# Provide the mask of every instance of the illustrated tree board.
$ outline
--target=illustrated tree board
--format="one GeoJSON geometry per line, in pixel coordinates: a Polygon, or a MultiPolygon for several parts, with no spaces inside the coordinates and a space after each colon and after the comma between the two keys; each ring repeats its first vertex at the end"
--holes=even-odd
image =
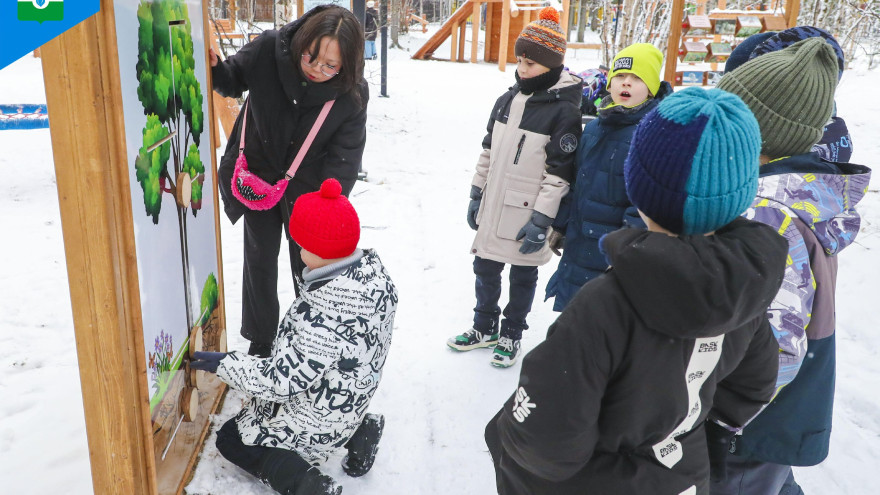
{"type": "Polygon", "coordinates": [[[149,494],[182,493],[225,387],[214,375],[187,373],[191,342],[199,339],[206,350],[225,350],[225,326],[215,155],[211,140],[217,131],[212,111],[210,74],[207,61],[207,5],[195,0],[103,0],[98,13],[43,47],[42,57],[53,148],[79,362],[94,493],[149,494]]]}

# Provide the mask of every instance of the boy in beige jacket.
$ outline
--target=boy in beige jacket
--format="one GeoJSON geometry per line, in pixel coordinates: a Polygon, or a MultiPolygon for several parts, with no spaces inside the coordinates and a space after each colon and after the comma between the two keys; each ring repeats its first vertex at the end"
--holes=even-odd
{"type": "Polygon", "coordinates": [[[566,40],[560,29],[558,13],[551,7],[542,10],[538,20],[527,25],[515,43],[517,58],[516,84],[497,100],[493,109],[472,183],[467,223],[477,232],[472,248],[477,303],[472,328],[448,340],[449,347],[459,351],[495,347],[490,363],[499,367],[509,367],[519,359],[522,331],[528,328],[526,321],[535,293],[539,266],[548,262],[551,256],[546,238],[563,196],[568,192],[581,125],[580,109],[581,81],[563,68],[566,40]],[[509,301],[502,314],[499,305],[501,289],[501,273],[505,264],[510,264],[509,301]]]}

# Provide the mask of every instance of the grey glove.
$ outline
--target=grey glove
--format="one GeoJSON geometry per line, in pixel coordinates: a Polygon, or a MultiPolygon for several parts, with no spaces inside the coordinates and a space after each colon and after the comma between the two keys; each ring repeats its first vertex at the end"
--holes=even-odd
{"type": "Polygon", "coordinates": [[[523,254],[529,254],[539,251],[545,243],[547,238],[547,229],[551,226],[553,219],[537,211],[533,211],[531,218],[520,230],[516,236],[516,240],[524,240],[519,250],[523,254]]]}
{"type": "Polygon", "coordinates": [[[468,207],[467,218],[468,225],[474,230],[478,230],[478,225],[476,221],[477,213],[478,213],[482,197],[482,190],[476,186],[472,184],[470,195],[471,200],[468,207]]]}
{"type": "Polygon", "coordinates": [[[557,255],[557,256],[561,256],[561,251],[564,245],[564,234],[558,231],[554,227],[550,232],[547,239],[548,245],[553,253],[557,255]]]}

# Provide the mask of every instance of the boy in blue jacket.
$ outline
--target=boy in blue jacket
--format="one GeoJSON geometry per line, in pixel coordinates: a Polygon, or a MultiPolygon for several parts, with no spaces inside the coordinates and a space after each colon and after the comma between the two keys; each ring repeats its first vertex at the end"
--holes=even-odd
{"type": "Polygon", "coordinates": [[[555,297],[554,310],[561,311],[583,284],[603,273],[607,266],[604,256],[599,249],[599,240],[603,235],[618,229],[625,225],[645,226],[627,198],[623,176],[623,166],[635,128],[641,119],[656,106],[659,101],[672,91],[668,83],[659,81],[663,54],[651,44],[640,43],[629,46],[617,54],[608,75],[607,95],[600,104],[597,117],[586,126],[578,145],[575,174],[569,194],[563,201],[553,225],[554,229],[548,242],[554,250],[559,248],[564,234],[564,251],[556,272],[551,278],[546,289],[546,299],[555,297]]]}
{"type": "Polygon", "coordinates": [[[863,197],[870,179],[870,168],[858,165],[826,161],[810,150],[821,138],[833,108],[833,99],[838,79],[839,61],[831,44],[822,37],[813,37],[755,58],[723,76],[718,88],[738,94],[753,112],[760,126],[762,139],[761,170],[757,196],[745,216],[774,227],[789,243],[789,260],[783,285],[767,312],[779,345],[779,374],[775,399],[738,435],[722,428],[707,429],[710,452],[714,452],[712,494],[793,495],[802,494],[790,467],[818,465],[828,454],[835,380],[835,323],[834,294],[837,270],[836,254],[853,242],[859,230],[860,218],[854,207],[863,197]]]}

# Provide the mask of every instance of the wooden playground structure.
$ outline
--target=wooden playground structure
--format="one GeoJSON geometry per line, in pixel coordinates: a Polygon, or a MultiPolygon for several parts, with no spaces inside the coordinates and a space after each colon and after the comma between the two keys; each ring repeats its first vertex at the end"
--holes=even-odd
{"type": "MultiPolygon", "coordinates": [[[[416,59],[432,59],[435,52],[447,39],[451,37],[450,61],[465,61],[465,44],[467,33],[467,20],[471,18],[471,51],[469,60],[472,64],[477,62],[482,6],[486,3],[485,30],[485,39],[483,60],[487,62],[497,62],[499,70],[506,71],[506,64],[516,62],[516,56],[513,50],[516,39],[523,28],[537,16],[537,12],[546,6],[544,0],[466,0],[441,27],[411,58],[416,59]]],[[[562,0],[563,9],[560,18],[560,25],[567,27],[570,9],[570,0],[562,0]]],[[[600,45],[592,45],[569,43],[569,48],[598,48],[600,45]]]]}
{"type": "MultiPolygon", "coordinates": [[[[706,1],[667,0],[671,5],[670,27],[666,52],[664,79],[675,85],[682,83],[684,73],[690,77],[699,72],[701,76],[718,72],[718,64],[722,62],[747,30],[742,30],[741,23],[747,19],[760,24],[760,31],[785,29],[796,25],[801,0],[773,0],[767,3],[766,10],[726,11],[726,0],[719,0],[716,8],[706,14],[706,1]],[[698,70],[679,70],[679,61],[691,47],[706,53],[714,47],[717,53],[703,57],[709,65],[698,70]],[[706,30],[682,31],[691,17],[706,23],[706,30]],[[686,3],[696,4],[696,15],[685,16],[686,3]],[[735,30],[720,30],[723,25],[735,30]],[[716,24],[720,27],[716,33],[716,24]]],[[[542,0],[466,0],[439,29],[411,58],[424,60],[433,59],[477,63],[479,54],[479,37],[481,22],[485,23],[485,38],[482,57],[484,62],[497,62],[499,70],[504,71],[507,63],[516,63],[516,55],[513,50],[517,36],[547,3],[542,0]],[[440,59],[433,55],[448,38],[451,38],[449,59],[440,59]],[[468,19],[471,23],[470,48],[469,60],[465,52],[468,19]],[[482,15],[483,4],[486,5],[485,21],[482,15]]],[[[568,26],[571,4],[570,0],[562,0],[560,26],[568,26]]],[[[600,49],[603,45],[568,42],[568,49],[600,49]]],[[[709,78],[703,77],[703,84],[710,84],[709,78]]],[[[688,63],[694,64],[693,53],[688,63]]]]}
{"type": "Polygon", "coordinates": [[[714,86],[723,71],[723,64],[736,44],[749,35],[759,32],[783,30],[797,25],[797,19],[800,8],[800,0],[774,0],[766,3],[767,10],[726,11],[726,0],[719,0],[715,9],[707,13],[704,0],[696,2],[696,14],[684,16],[686,0],[672,0],[670,28],[666,51],[663,79],[674,86],[689,85],[714,86]]]}

